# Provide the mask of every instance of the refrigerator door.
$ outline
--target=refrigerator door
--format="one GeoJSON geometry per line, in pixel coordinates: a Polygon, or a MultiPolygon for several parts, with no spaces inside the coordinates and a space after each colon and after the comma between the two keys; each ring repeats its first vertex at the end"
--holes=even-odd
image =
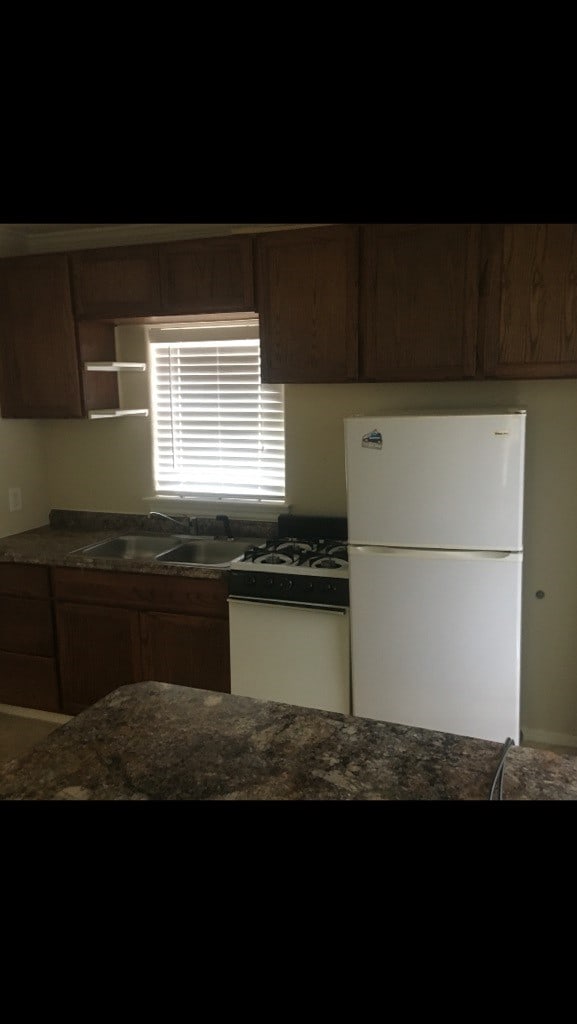
{"type": "Polygon", "coordinates": [[[518,744],[520,728],[520,638],[522,555],[493,552],[435,552],[363,547],[349,549],[351,609],[352,703],[354,715],[500,742],[510,737],[518,744]]]}
{"type": "Polygon", "coordinates": [[[522,551],[524,454],[526,414],[520,412],[400,414],[372,418],[360,417],[345,420],[345,439],[349,543],[421,548],[522,551]]]}

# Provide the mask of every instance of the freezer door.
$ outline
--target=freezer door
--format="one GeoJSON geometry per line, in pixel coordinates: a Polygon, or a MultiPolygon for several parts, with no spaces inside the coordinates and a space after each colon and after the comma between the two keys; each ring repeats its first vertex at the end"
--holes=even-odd
{"type": "Polygon", "coordinates": [[[522,551],[525,412],[514,413],[397,415],[369,418],[361,417],[345,420],[346,473],[349,539],[351,543],[423,548],[522,551]]]}
{"type": "Polygon", "coordinates": [[[359,547],[350,549],[350,596],[353,715],[501,742],[510,737],[518,744],[520,727],[520,639],[522,556],[498,553],[426,552],[359,547]]]}

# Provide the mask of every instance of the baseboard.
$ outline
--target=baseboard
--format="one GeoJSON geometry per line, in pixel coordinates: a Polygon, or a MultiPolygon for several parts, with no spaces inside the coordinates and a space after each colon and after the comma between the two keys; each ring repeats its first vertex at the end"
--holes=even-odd
{"type": "Polygon", "coordinates": [[[0,713],[26,718],[44,721],[57,724],[63,724],[70,721],[71,716],[39,710],[10,705],[0,704],[0,713]]]}
{"type": "Polygon", "coordinates": [[[543,744],[552,747],[573,747],[577,748],[577,736],[569,734],[564,734],[532,729],[522,728],[522,741],[528,743],[533,742],[543,744]]]}

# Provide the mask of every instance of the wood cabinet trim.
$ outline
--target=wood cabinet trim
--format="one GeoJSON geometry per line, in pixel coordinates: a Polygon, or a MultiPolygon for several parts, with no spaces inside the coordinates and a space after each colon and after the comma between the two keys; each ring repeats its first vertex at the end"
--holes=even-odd
{"type": "Polygon", "coordinates": [[[54,567],[51,571],[53,592],[56,601],[71,601],[96,605],[106,605],[136,609],[172,612],[183,612],[192,616],[203,615],[224,618],[228,616],[228,607],[226,601],[228,594],[228,584],[226,579],[183,578],[150,574],[117,573],[105,570],[54,567]]]}

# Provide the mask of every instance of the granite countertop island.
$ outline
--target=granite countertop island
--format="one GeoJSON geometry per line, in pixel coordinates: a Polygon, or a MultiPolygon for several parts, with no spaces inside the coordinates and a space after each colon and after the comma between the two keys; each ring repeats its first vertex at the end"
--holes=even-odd
{"type": "MultiPolygon", "coordinates": [[[[500,797],[494,782],[504,749],[497,743],[255,699],[150,681],[120,687],[56,730],[24,756],[6,763],[0,770],[0,801],[486,801],[500,797]]],[[[504,764],[502,799],[510,801],[577,800],[577,756],[513,746],[508,750],[504,764]]]]}

